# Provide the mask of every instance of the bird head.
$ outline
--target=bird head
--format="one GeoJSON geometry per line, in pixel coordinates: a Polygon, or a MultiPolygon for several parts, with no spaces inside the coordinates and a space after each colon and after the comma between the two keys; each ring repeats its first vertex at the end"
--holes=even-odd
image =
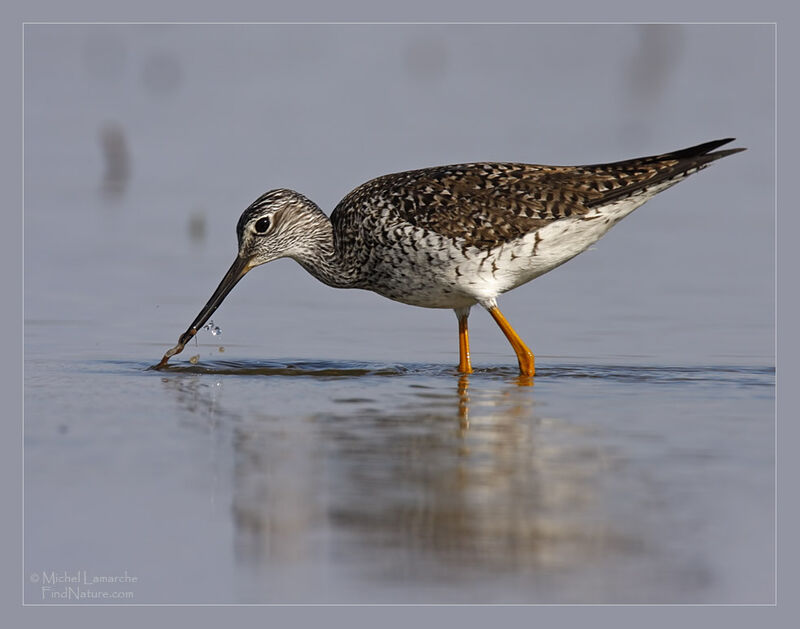
{"type": "Polygon", "coordinates": [[[170,356],[180,352],[186,344],[208,320],[237,283],[253,268],[283,257],[302,257],[309,238],[310,230],[320,222],[319,217],[324,215],[314,203],[299,193],[286,189],[275,189],[262,195],[244,211],[237,223],[238,255],[209,300],[186,331],[181,336],[177,345],[166,353],[161,363],[162,367],[170,356]]]}
{"type": "Polygon", "coordinates": [[[241,267],[246,269],[242,274],[251,268],[284,257],[295,257],[301,253],[309,236],[309,231],[315,223],[316,214],[322,214],[315,204],[299,193],[288,189],[276,189],[263,194],[244,211],[237,224],[238,258],[244,261],[241,267]]]}

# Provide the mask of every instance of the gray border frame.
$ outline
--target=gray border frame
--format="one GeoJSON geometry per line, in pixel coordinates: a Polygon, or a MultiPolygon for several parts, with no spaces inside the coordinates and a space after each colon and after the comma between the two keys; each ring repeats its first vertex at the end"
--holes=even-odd
{"type": "MultiPolygon", "coordinates": [[[[153,18],[146,21],[199,23],[240,21],[299,22],[395,22],[410,23],[445,22],[595,22],[770,23],[776,24],[777,146],[776,294],[777,432],[778,519],[776,525],[778,535],[776,605],[738,611],[737,606],[606,606],[600,611],[591,606],[526,606],[484,609],[421,606],[384,610],[377,606],[343,610],[286,607],[214,606],[220,609],[177,609],[190,606],[136,606],[144,609],[86,612],[82,607],[68,613],[57,607],[22,606],[22,569],[4,571],[2,586],[4,610],[12,626],[76,625],[86,627],[112,622],[118,626],[138,626],[157,615],[164,622],[189,621],[219,624],[233,612],[243,621],[291,619],[295,622],[329,622],[346,617],[366,623],[406,623],[422,614],[433,623],[444,621],[483,625],[500,612],[505,620],[554,620],[563,625],[596,625],[606,618],[618,625],[665,627],[686,621],[688,613],[696,623],[724,622],[729,627],[754,625],[789,626],[795,604],[792,598],[797,540],[780,532],[794,529],[797,518],[796,496],[787,480],[797,475],[796,460],[786,448],[797,441],[798,394],[791,384],[798,369],[791,359],[792,349],[799,346],[797,326],[790,323],[797,318],[798,289],[793,269],[799,268],[792,236],[800,232],[800,214],[785,203],[782,182],[791,181],[796,159],[790,154],[796,123],[795,116],[781,113],[797,111],[796,75],[787,59],[798,59],[796,24],[787,3],[762,2],[756,7],[731,3],[709,6],[676,0],[664,6],[643,8],[641,3],[626,1],[588,5],[578,19],[569,19],[570,10],[563,5],[544,7],[507,2],[487,4],[479,2],[441,3],[432,6],[421,0],[406,1],[402,6],[382,7],[364,0],[314,5],[266,5],[234,1],[221,8],[185,1],[165,3],[143,0],[134,9],[153,18]]],[[[4,8],[0,41],[6,88],[0,126],[2,130],[5,204],[2,255],[3,289],[21,300],[9,299],[1,311],[5,329],[20,330],[19,342],[7,344],[15,350],[5,363],[2,383],[6,409],[3,436],[2,477],[7,499],[13,507],[2,512],[3,566],[21,567],[21,507],[23,346],[23,280],[22,115],[22,23],[27,22],[142,22],[142,18],[110,9],[105,3],[88,0],[67,5],[48,0],[33,8],[14,1],[4,8]]]]}

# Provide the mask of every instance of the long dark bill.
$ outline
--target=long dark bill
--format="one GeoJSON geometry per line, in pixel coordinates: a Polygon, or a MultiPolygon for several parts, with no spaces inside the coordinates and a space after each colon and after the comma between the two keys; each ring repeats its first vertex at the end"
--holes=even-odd
{"type": "Polygon", "coordinates": [[[251,268],[249,259],[237,257],[206,304],[186,331],[180,337],[177,345],[166,352],[161,360],[154,368],[159,369],[165,366],[170,357],[181,352],[185,346],[197,332],[209,319],[232,289],[251,268]]]}

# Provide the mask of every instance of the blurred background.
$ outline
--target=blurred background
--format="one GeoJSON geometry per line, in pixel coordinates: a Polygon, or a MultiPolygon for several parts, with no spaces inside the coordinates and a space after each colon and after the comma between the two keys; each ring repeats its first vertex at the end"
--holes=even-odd
{"type": "MultiPolygon", "coordinates": [[[[720,163],[650,202],[577,260],[502,299],[508,318],[539,354],[654,354],[680,363],[746,355],[769,361],[772,354],[774,197],[774,71],[771,27],[739,25],[274,26],[65,26],[29,25],[25,34],[25,308],[28,317],[92,318],[107,341],[131,336],[170,345],[199,310],[236,254],[235,223],[242,210],[268,188],[289,187],[303,192],[329,213],[341,197],[362,182],[385,173],[440,164],[485,160],[562,164],[597,163],[662,152],[721,137],[735,136],[749,151],[720,163]],[[91,275],[74,273],[75,256],[90,256],[97,264],[91,275]],[[630,331],[636,347],[622,347],[630,331]],[[630,318],[656,317],[638,325],[630,318]]],[[[361,291],[336,291],[319,284],[291,261],[280,261],[246,279],[218,313],[228,343],[264,343],[270,354],[407,360],[407,351],[422,360],[453,360],[453,315],[400,305],[361,291]],[[358,342],[364,333],[382,335],[380,344],[358,342]],[[297,348],[305,342],[314,343],[311,353],[297,348]]],[[[495,349],[500,338],[488,316],[472,316],[476,355],[495,349]]]]}
{"type": "MultiPolygon", "coordinates": [[[[24,31],[25,565],[30,576],[56,569],[138,574],[135,602],[771,602],[773,594],[775,111],[774,26],[762,25],[27,25],[24,31]],[[496,325],[478,308],[469,321],[475,376],[459,381],[451,370],[457,361],[457,321],[451,312],[412,308],[363,291],[337,291],[321,284],[287,259],[248,274],[213,317],[221,336],[202,331],[167,372],[146,371],[189,325],[236,255],[235,223],[243,209],[268,188],[294,187],[330,213],[345,193],[370,178],[397,171],[472,160],[578,164],[622,160],[731,136],[749,150],[721,161],[651,200],[580,257],[500,299],[504,314],[537,355],[536,386],[515,386],[515,357],[496,325]]],[[[26,602],[43,602],[32,576],[25,587],[26,602]]]]}

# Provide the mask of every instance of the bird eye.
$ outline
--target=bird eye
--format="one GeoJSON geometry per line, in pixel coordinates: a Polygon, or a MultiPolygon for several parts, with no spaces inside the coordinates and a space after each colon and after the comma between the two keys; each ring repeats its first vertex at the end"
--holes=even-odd
{"type": "Polygon", "coordinates": [[[269,229],[270,225],[270,220],[267,216],[258,220],[255,224],[255,229],[258,234],[264,234],[269,229]]]}

